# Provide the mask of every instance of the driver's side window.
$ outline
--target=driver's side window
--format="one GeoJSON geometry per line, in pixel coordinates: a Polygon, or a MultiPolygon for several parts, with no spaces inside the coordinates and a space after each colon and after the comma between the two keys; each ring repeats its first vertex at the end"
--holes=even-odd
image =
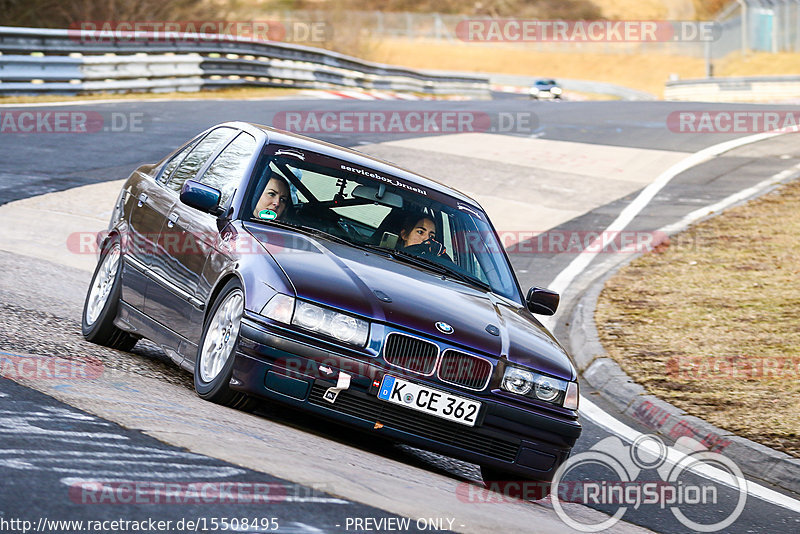
{"type": "Polygon", "coordinates": [[[164,185],[169,179],[174,171],[189,152],[193,149],[197,142],[197,140],[195,140],[174,156],[165,166],[161,174],[158,178],[158,183],[164,185]]]}
{"type": "Polygon", "coordinates": [[[222,142],[227,140],[236,130],[225,127],[221,127],[212,131],[198,143],[171,173],[166,182],[166,186],[175,192],[179,192],[185,181],[189,179],[194,179],[197,174],[204,165],[210,156],[214,154],[222,142]]]}

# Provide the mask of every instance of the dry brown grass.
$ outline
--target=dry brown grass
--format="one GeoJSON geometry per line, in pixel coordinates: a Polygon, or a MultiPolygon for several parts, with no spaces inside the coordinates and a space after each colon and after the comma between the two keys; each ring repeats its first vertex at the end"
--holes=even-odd
{"type": "Polygon", "coordinates": [[[376,61],[425,69],[437,69],[569,78],[610,82],[659,95],[663,93],[664,83],[673,72],[683,78],[702,77],[704,73],[704,63],[702,59],[677,56],[647,55],[639,54],[565,53],[540,52],[527,47],[478,44],[399,40],[382,40],[371,59],[376,61]]]}
{"type": "Polygon", "coordinates": [[[796,246],[800,228],[800,182],[796,181],[762,198],[730,210],[687,231],[678,239],[684,244],[640,257],[609,280],[600,297],[595,314],[600,337],[607,351],[634,380],[652,393],[688,412],[722,428],[771,447],[800,457],[800,283],[800,247],[796,246]]]}
{"type": "Polygon", "coordinates": [[[603,18],[614,19],[641,20],[655,20],[667,18],[668,9],[664,0],[591,0],[601,10],[603,18]]]}
{"type": "MultiPolygon", "coordinates": [[[[664,84],[672,74],[677,74],[681,79],[705,77],[705,64],[703,59],[690,57],[653,54],[556,53],[538,51],[531,47],[416,40],[388,39],[377,43],[369,60],[424,69],[436,69],[568,78],[608,82],[649,92],[658,96],[663,96],[664,84]]],[[[788,53],[774,54],[760,53],[745,56],[736,53],[716,63],[715,70],[717,76],[775,75],[796,74],[800,69],[800,53],[788,53]]]]}
{"type": "Polygon", "coordinates": [[[791,74],[796,75],[800,70],[800,53],[777,53],[773,54],[762,52],[743,56],[739,53],[732,54],[717,63],[715,70],[717,76],[751,76],[768,75],[791,74]]]}

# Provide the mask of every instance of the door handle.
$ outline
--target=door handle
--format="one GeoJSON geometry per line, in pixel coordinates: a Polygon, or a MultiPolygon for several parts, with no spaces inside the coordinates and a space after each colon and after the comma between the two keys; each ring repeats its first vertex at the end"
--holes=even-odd
{"type": "Polygon", "coordinates": [[[179,214],[175,212],[174,212],[169,215],[168,222],[168,227],[171,228],[176,224],[179,219],[179,214]]]}
{"type": "Polygon", "coordinates": [[[142,207],[148,201],[148,197],[145,193],[141,193],[138,197],[138,202],[137,207],[142,207]]]}

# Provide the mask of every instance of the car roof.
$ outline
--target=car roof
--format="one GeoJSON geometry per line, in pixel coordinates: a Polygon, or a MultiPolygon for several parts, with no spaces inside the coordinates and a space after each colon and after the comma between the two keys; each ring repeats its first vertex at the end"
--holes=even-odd
{"type": "Polygon", "coordinates": [[[439,182],[403,168],[389,162],[368,155],[361,152],[265,125],[245,122],[229,122],[218,126],[230,126],[254,133],[258,130],[267,136],[268,143],[286,145],[291,146],[349,162],[354,164],[398,177],[410,183],[424,187],[455,198],[460,201],[468,203],[485,211],[476,200],[453,188],[439,182]]]}

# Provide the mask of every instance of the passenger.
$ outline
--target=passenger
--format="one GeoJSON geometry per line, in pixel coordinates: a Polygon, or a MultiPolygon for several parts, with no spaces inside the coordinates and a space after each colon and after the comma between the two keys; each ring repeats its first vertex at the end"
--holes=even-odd
{"type": "Polygon", "coordinates": [[[285,179],[277,176],[272,176],[268,182],[256,205],[254,212],[254,216],[260,219],[273,220],[281,218],[289,204],[290,197],[289,186],[285,179]]]}

